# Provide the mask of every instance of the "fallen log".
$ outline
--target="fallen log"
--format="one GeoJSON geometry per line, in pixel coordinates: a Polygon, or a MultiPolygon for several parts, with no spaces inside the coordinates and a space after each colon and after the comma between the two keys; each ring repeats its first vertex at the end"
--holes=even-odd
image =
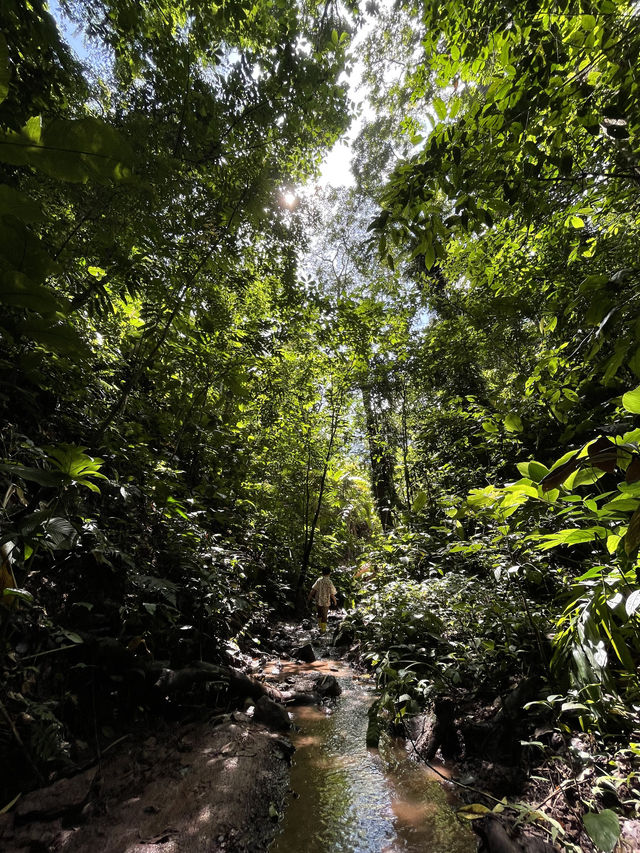
{"type": "Polygon", "coordinates": [[[232,667],[224,667],[206,662],[197,662],[178,670],[164,669],[154,686],[158,691],[168,694],[186,691],[196,684],[218,682],[222,686],[228,687],[230,693],[241,698],[251,698],[256,702],[263,696],[280,703],[285,702],[285,695],[278,689],[252,678],[239,670],[232,667]]]}
{"type": "Polygon", "coordinates": [[[278,689],[266,683],[259,681],[248,676],[244,673],[234,668],[229,668],[229,689],[231,694],[246,698],[250,698],[257,702],[263,695],[275,702],[284,703],[286,700],[286,695],[278,689]]]}
{"type": "Polygon", "coordinates": [[[405,735],[410,742],[413,751],[422,759],[428,762],[432,761],[439,747],[445,759],[454,758],[460,754],[460,747],[458,735],[455,725],[455,706],[449,699],[438,699],[435,703],[435,707],[433,713],[426,713],[404,720],[405,735]]]}
{"type": "Polygon", "coordinates": [[[229,682],[228,669],[205,662],[196,662],[189,666],[178,670],[163,669],[153,688],[164,694],[168,694],[186,691],[196,684],[216,682],[226,686],[229,682]]]}
{"type": "Polygon", "coordinates": [[[472,825],[474,830],[481,840],[480,853],[555,853],[556,848],[540,837],[528,835],[520,835],[512,836],[501,819],[495,815],[488,815],[482,819],[474,821],[472,825]]]}
{"type": "Polygon", "coordinates": [[[168,695],[187,691],[196,684],[217,682],[222,686],[227,687],[231,695],[243,699],[251,699],[256,703],[264,696],[271,700],[280,704],[297,705],[306,705],[318,703],[321,697],[317,694],[290,690],[284,691],[267,683],[259,681],[232,667],[223,667],[205,662],[197,662],[179,670],[163,669],[153,688],[164,695],[168,695]]]}

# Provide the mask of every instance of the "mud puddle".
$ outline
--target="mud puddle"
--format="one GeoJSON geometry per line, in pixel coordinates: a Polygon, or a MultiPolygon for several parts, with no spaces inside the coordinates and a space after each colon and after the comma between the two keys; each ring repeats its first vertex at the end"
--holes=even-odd
{"type": "Polygon", "coordinates": [[[456,818],[449,794],[433,772],[410,761],[403,748],[390,741],[384,743],[379,751],[366,748],[367,712],[375,697],[373,685],[339,661],[323,660],[307,665],[284,664],[281,677],[320,673],[334,675],[342,686],[342,695],[327,707],[301,707],[294,710],[294,720],[299,730],[293,738],[296,747],[290,782],[291,790],[279,834],[269,848],[269,853],[388,853],[416,853],[427,850],[431,853],[470,853],[476,850],[475,836],[456,818]]]}

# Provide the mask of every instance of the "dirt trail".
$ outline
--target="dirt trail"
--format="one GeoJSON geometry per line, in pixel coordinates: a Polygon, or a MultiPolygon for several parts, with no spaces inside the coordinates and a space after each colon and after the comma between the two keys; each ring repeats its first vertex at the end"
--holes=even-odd
{"type": "MultiPolygon", "coordinates": [[[[259,851],[265,849],[277,827],[271,816],[280,810],[286,793],[292,745],[288,739],[238,712],[207,722],[180,728],[179,733],[167,726],[155,736],[105,759],[88,793],[87,802],[78,812],[46,821],[30,819],[24,803],[17,817],[15,828],[0,826],[0,848],[7,853],[26,850],[56,853],[85,853],[92,850],[102,853],[194,853],[202,851],[259,851]]],[[[30,796],[36,805],[38,791],[30,796]]]]}
{"type": "MultiPolygon", "coordinates": [[[[130,739],[116,745],[99,765],[22,797],[9,814],[0,815],[0,850],[4,853],[73,853],[201,853],[256,853],[266,850],[276,832],[286,797],[293,746],[288,736],[255,720],[250,713],[238,712],[212,714],[192,724],[162,722],[142,740],[130,739]]],[[[233,662],[263,682],[309,694],[311,702],[320,700],[313,692],[313,669],[316,676],[327,668],[319,661],[310,672],[292,674],[289,655],[283,651],[279,657],[241,655],[233,662]]],[[[296,626],[284,626],[281,630],[282,645],[292,649],[309,639],[309,631],[296,626]]],[[[325,637],[316,647],[329,644],[325,637]]]]}

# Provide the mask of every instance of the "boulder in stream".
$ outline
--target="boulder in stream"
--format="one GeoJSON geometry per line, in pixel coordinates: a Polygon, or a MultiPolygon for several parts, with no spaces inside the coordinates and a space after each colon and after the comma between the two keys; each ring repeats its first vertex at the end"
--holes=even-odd
{"type": "Polygon", "coordinates": [[[310,663],[315,662],[317,658],[315,652],[311,643],[307,643],[295,650],[294,653],[295,658],[302,660],[303,662],[310,663]]]}
{"type": "Polygon", "coordinates": [[[437,698],[433,712],[426,712],[403,720],[405,735],[411,746],[410,750],[424,760],[432,761],[439,747],[445,759],[455,758],[460,754],[461,748],[460,739],[455,724],[455,707],[452,701],[446,698],[437,698]]]}
{"type": "Polygon", "coordinates": [[[334,633],[333,643],[337,647],[351,646],[354,643],[355,633],[353,628],[348,622],[344,621],[339,624],[334,633]]]}
{"type": "Polygon", "coordinates": [[[314,684],[314,690],[323,697],[336,697],[340,695],[342,691],[341,687],[335,676],[331,675],[322,675],[317,678],[314,684]]]}
{"type": "Polygon", "coordinates": [[[291,723],[288,713],[284,707],[273,701],[266,696],[262,696],[255,705],[254,720],[257,722],[263,723],[271,728],[281,731],[286,731],[290,729],[291,723]]]}

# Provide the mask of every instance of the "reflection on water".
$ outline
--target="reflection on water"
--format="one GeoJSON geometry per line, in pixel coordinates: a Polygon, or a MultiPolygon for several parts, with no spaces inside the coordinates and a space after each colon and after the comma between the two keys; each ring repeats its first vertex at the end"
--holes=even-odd
{"type": "Polygon", "coordinates": [[[344,665],[336,672],[334,662],[320,661],[304,667],[283,666],[283,675],[301,671],[332,672],[340,681],[343,691],[332,712],[307,706],[295,710],[295,721],[301,730],[294,738],[296,747],[290,785],[294,795],[290,796],[280,832],[270,848],[270,853],[417,853],[470,853],[476,849],[473,835],[458,822],[441,784],[425,769],[407,760],[404,753],[391,743],[385,744],[380,753],[366,747],[367,710],[373,699],[372,688],[353,679],[353,673],[344,665]]]}

